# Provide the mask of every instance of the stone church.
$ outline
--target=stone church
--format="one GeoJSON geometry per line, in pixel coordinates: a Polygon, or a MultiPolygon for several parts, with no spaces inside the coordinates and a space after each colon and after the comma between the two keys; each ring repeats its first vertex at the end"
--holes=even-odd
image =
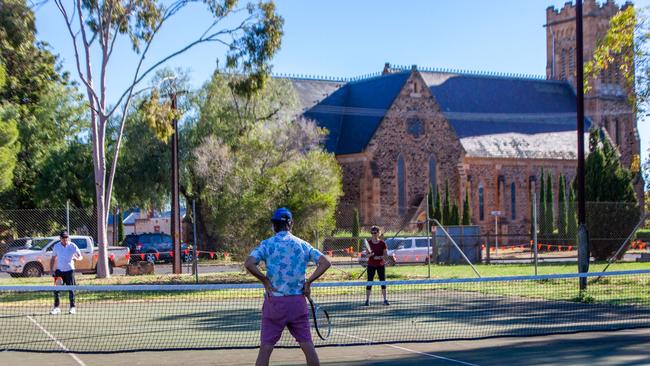
{"type": "MultiPolygon", "coordinates": [[[[529,232],[531,217],[531,190],[539,191],[541,169],[553,173],[554,197],[558,197],[558,177],[562,173],[570,182],[575,175],[577,163],[575,74],[575,8],[568,2],[562,9],[548,8],[546,12],[547,56],[546,78],[521,75],[508,75],[394,66],[386,63],[381,73],[350,80],[300,77],[290,77],[303,108],[303,115],[330,131],[324,143],[327,150],[334,153],[342,169],[344,194],[340,205],[358,209],[364,225],[414,221],[425,212],[429,183],[443,190],[447,180],[452,198],[461,206],[467,190],[472,208],[472,223],[481,226],[483,233],[494,232],[494,219],[489,213],[500,210],[500,233],[524,234],[529,232]]],[[[636,122],[622,78],[611,68],[610,72],[601,75],[585,98],[586,114],[586,130],[593,126],[601,127],[619,150],[622,163],[627,166],[641,150],[636,122]]],[[[599,38],[606,32],[610,18],[620,9],[612,0],[600,5],[594,0],[585,0],[584,5],[584,58],[589,61],[599,38]]]]}

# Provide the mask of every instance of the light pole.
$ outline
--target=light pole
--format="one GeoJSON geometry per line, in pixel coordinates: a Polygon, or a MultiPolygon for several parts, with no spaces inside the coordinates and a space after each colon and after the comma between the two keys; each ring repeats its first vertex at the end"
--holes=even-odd
{"type": "MultiPolygon", "coordinates": [[[[173,274],[182,274],[180,243],[181,226],[180,219],[179,188],[179,176],[178,172],[179,168],[178,159],[178,119],[174,116],[172,123],[174,132],[171,138],[171,210],[171,234],[173,242],[173,274]]],[[[177,109],[177,94],[175,90],[171,94],[171,107],[175,112],[177,109]]]]}
{"type": "MultiPolygon", "coordinates": [[[[577,161],[578,219],[579,226],[578,235],[578,265],[579,273],[588,273],[590,253],[589,255],[588,233],[586,225],[585,198],[585,182],[584,147],[584,77],[583,54],[583,27],[582,0],[576,0],[576,83],[577,105],[577,161]]],[[[580,280],[580,290],[585,290],[587,287],[587,279],[583,277],[580,280]]]]}

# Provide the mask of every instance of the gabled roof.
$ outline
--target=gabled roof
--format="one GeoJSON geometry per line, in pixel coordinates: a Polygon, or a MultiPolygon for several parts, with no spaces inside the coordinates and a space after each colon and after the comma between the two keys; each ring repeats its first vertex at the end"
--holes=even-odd
{"type": "MultiPolygon", "coordinates": [[[[467,74],[436,71],[419,72],[446,118],[456,133],[468,156],[491,157],[575,159],[575,130],[576,102],[575,95],[569,83],[525,77],[467,74]]],[[[363,152],[377,128],[412,72],[408,70],[399,70],[391,73],[348,82],[326,80],[290,79],[302,104],[305,117],[313,120],[320,126],[330,130],[325,145],[325,149],[338,155],[363,152]]],[[[587,119],[585,123],[587,131],[590,124],[587,119]]]]}
{"type": "MultiPolygon", "coordinates": [[[[422,75],[436,101],[452,126],[469,156],[496,157],[576,159],[576,96],[567,82],[527,78],[423,72],[422,75]]],[[[585,120],[587,131],[591,122],[585,120]]]]}
{"type": "Polygon", "coordinates": [[[311,107],[308,103],[302,104],[308,106],[303,115],[307,118],[314,120],[321,127],[327,128],[330,133],[325,143],[326,150],[338,154],[348,154],[362,152],[372,137],[382,119],[410,75],[410,72],[400,72],[347,83],[335,90],[329,89],[333,82],[325,81],[316,81],[292,80],[297,92],[304,91],[308,93],[307,97],[298,95],[301,101],[305,100],[309,102],[319,95],[324,95],[323,99],[311,107]]]}

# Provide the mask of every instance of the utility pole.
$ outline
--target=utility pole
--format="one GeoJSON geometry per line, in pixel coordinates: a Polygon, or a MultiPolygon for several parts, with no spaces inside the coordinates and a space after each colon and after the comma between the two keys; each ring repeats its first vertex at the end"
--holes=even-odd
{"type": "MultiPolygon", "coordinates": [[[[578,233],[578,265],[579,273],[587,273],[589,269],[589,257],[590,259],[588,233],[586,225],[585,198],[585,167],[584,144],[584,83],[583,38],[583,25],[582,0],[576,0],[576,82],[577,106],[577,161],[578,209],[577,207],[579,228],[578,233]]],[[[587,287],[587,278],[580,278],[580,290],[585,290],[587,287]]]]}
{"type": "MultiPolygon", "coordinates": [[[[172,121],[174,132],[172,136],[171,151],[171,220],[170,225],[173,244],[173,273],[178,274],[182,273],[180,242],[180,216],[179,193],[179,178],[178,174],[179,170],[178,157],[178,121],[175,116],[172,121]]],[[[171,108],[176,111],[177,108],[177,96],[176,91],[173,91],[171,95],[171,108]]]]}

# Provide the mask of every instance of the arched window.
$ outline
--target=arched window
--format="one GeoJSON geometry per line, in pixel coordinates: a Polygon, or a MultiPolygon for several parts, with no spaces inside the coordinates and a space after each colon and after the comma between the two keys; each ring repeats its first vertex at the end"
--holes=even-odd
{"type": "Polygon", "coordinates": [[[516,186],[514,182],[512,183],[511,184],[511,193],[510,191],[511,197],[511,216],[512,220],[515,220],[516,218],[516,186]]]}
{"type": "Polygon", "coordinates": [[[482,221],[484,220],[484,188],[482,184],[480,184],[478,190],[479,211],[479,220],[482,221]]]}
{"type": "Polygon", "coordinates": [[[399,156],[397,163],[397,174],[398,206],[400,215],[406,213],[406,198],[405,163],[403,157],[399,156]]]}
{"type": "Polygon", "coordinates": [[[430,156],[429,163],[429,182],[433,190],[433,194],[435,195],[436,193],[437,181],[437,170],[436,161],[434,156],[430,156]]]}
{"type": "Polygon", "coordinates": [[[615,142],[617,146],[620,146],[620,124],[618,119],[615,119],[615,142]]]}

